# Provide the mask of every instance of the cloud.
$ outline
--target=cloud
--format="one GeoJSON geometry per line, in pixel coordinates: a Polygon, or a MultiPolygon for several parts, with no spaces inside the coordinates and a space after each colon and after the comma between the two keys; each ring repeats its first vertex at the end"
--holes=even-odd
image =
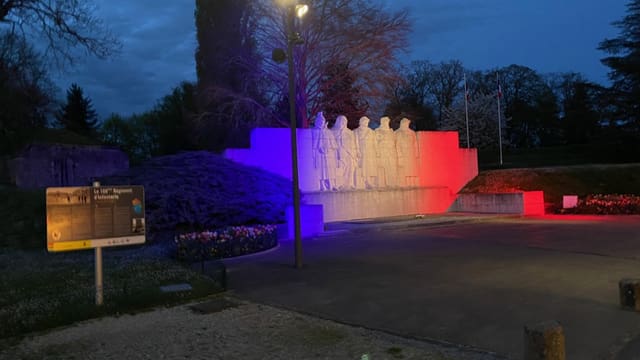
{"type": "Polygon", "coordinates": [[[436,61],[462,58],[456,54],[461,51],[460,44],[469,41],[469,35],[483,31],[500,17],[504,16],[507,10],[498,6],[499,2],[495,0],[435,0],[417,3],[410,0],[398,0],[394,1],[388,0],[388,7],[395,9],[404,8],[408,10],[412,20],[413,30],[409,38],[411,46],[410,55],[410,60],[420,60],[425,59],[436,61]]]}
{"type": "Polygon", "coordinates": [[[122,42],[122,49],[119,55],[107,60],[100,60],[93,58],[83,59],[78,65],[55,79],[59,87],[66,89],[73,81],[81,86],[93,101],[94,106],[102,118],[114,112],[125,115],[147,111],[162,97],[170,92],[171,88],[178,85],[182,81],[195,81],[195,65],[194,54],[196,43],[194,16],[194,1],[160,0],[140,0],[136,1],[116,0],[101,0],[96,2],[98,8],[96,13],[122,42]]]}
{"type": "Polygon", "coordinates": [[[390,8],[408,7],[414,21],[414,30],[411,36],[410,60],[421,60],[440,61],[459,58],[467,67],[483,70],[515,63],[528,66],[540,72],[561,71],[582,71],[588,78],[598,81],[604,81],[606,70],[598,61],[602,55],[596,50],[598,42],[611,34],[610,22],[622,17],[624,12],[623,2],[604,2],[596,0],[567,0],[560,2],[553,0],[524,1],[472,0],[432,0],[428,2],[419,2],[408,0],[386,0],[390,8]]]}
{"type": "MultiPolygon", "coordinates": [[[[543,0],[532,2],[489,0],[431,0],[427,2],[411,0],[385,0],[388,9],[408,9],[413,23],[413,31],[410,37],[410,60],[427,59],[433,61],[458,59],[471,68],[484,69],[516,63],[529,66],[538,71],[579,70],[596,79],[604,77],[605,69],[598,63],[602,54],[596,52],[597,41],[613,34],[609,23],[622,16],[625,7],[594,0],[569,0],[562,2],[543,0]]],[[[194,53],[196,46],[194,16],[195,2],[191,0],[94,0],[98,8],[96,13],[123,43],[121,55],[104,61],[91,58],[81,59],[79,65],[54,79],[63,91],[73,82],[78,83],[92,100],[97,111],[103,117],[115,112],[124,115],[143,112],[152,108],[154,104],[182,81],[196,81],[194,53]]]]}
{"type": "Polygon", "coordinates": [[[405,0],[393,1],[393,8],[407,8],[413,21],[413,37],[425,41],[425,36],[430,37],[434,37],[446,33],[473,28],[486,23],[491,20],[501,14],[493,12],[494,8],[492,4],[497,2],[494,0],[447,0],[449,1],[442,0],[426,2],[421,2],[418,7],[414,1],[405,0]]]}

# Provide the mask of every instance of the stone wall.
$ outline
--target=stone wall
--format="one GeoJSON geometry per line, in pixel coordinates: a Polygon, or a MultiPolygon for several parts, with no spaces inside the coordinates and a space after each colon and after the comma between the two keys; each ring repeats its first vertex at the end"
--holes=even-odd
{"type": "Polygon", "coordinates": [[[455,198],[455,194],[451,193],[448,187],[419,187],[417,188],[406,188],[378,190],[358,190],[335,192],[316,192],[303,194],[303,202],[307,204],[318,204],[323,206],[324,222],[330,222],[357,219],[390,217],[407,215],[444,213],[455,198]]]}
{"type": "Polygon", "coordinates": [[[16,157],[8,161],[10,182],[22,188],[35,188],[65,186],[88,186],[94,178],[101,176],[107,176],[125,170],[129,168],[129,161],[127,155],[119,149],[107,147],[58,144],[33,144],[28,146],[16,157]]]}
{"type": "MultiPolygon", "coordinates": [[[[297,129],[298,150],[299,185],[305,204],[321,204],[324,208],[324,221],[330,221],[424,213],[443,213],[452,204],[458,191],[478,174],[477,153],[476,149],[459,148],[458,133],[453,131],[421,131],[416,133],[418,152],[416,163],[418,177],[415,185],[408,187],[400,186],[362,190],[330,191],[319,191],[317,171],[317,160],[314,156],[313,129],[297,129]]],[[[224,154],[226,158],[245,165],[254,166],[278,175],[291,179],[291,151],[290,130],[286,128],[256,128],[251,135],[251,147],[247,149],[227,149],[224,154]]]]}
{"type": "MultiPolygon", "coordinates": [[[[476,149],[458,148],[458,133],[454,131],[420,131],[416,133],[419,148],[418,167],[419,176],[418,187],[447,187],[454,193],[458,192],[463,186],[478,174],[477,153],[476,149]]],[[[254,166],[279,175],[291,179],[291,153],[290,130],[286,128],[256,128],[251,135],[251,147],[247,149],[227,149],[224,154],[226,158],[245,165],[254,166]]],[[[311,129],[297,129],[298,147],[298,159],[300,188],[301,192],[314,192],[319,190],[316,181],[311,129]]]]}
{"type": "Polygon", "coordinates": [[[459,194],[454,202],[448,210],[452,212],[493,213],[504,214],[537,215],[545,215],[543,191],[528,191],[526,192],[502,193],[463,193],[459,194]]]}

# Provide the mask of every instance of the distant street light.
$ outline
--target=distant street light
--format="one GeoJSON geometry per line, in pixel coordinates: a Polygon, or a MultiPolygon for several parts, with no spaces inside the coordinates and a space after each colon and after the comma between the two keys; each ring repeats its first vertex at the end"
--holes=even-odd
{"type": "MultiPolygon", "coordinates": [[[[288,81],[290,120],[291,140],[292,162],[293,197],[294,227],[295,257],[295,264],[296,268],[302,268],[301,222],[300,209],[301,198],[299,188],[298,160],[297,153],[297,124],[296,117],[295,80],[293,50],[294,45],[302,44],[303,40],[298,32],[295,31],[295,17],[301,18],[307,13],[309,9],[307,5],[301,4],[296,4],[296,0],[278,0],[281,6],[287,7],[286,22],[286,41],[287,45],[286,56],[288,64],[288,81]]],[[[280,52],[276,49],[273,54],[274,60],[278,61],[280,52]]]]}

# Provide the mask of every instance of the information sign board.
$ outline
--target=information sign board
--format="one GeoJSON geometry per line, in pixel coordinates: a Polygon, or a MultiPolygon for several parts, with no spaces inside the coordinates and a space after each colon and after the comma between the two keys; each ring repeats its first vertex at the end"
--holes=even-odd
{"type": "Polygon", "coordinates": [[[103,186],[99,187],[53,187],[46,190],[47,248],[49,252],[55,252],[104,247],[140,244],[145,242],[145,219],[144,190],[142,186],[103,186]]]}

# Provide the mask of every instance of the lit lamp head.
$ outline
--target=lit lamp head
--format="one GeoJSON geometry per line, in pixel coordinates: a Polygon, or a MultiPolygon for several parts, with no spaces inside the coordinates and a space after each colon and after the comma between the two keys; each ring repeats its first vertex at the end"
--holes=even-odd
{"type": "Polygon", "coordinates": [[[308,11],[309,9],[308,5],[300,4],[299,4],[295,6],[295,11],[296,15],[298,18],[302,18],[308,11]]]}
{"type": "Polygon", "coordinates": [[[281,6],[287,8],[293,8],[296,16],[299,18],[301,18],[307,13],[309,9],[308,5],[302,4],[297,4],[297,0],[276,0],[276,1],[280,7],[281,6]]]}

